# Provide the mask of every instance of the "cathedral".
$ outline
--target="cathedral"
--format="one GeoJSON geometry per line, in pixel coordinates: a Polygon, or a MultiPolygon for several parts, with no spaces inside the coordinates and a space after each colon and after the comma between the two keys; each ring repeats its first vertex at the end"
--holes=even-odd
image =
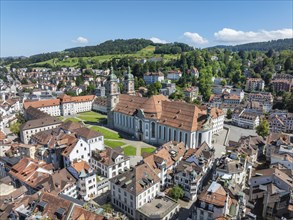
{"type": "Polygon", "coordinates": [[[121,131],[133,136],[137,139],[153,145],[160,145],[172,140],[180,142],[183,141],[187,148],[196,148],[205,142],[211,147],[212,141],[212,134],[223,129],[224,115],[222,111],[216,108],[208,108],[205,106],[198,106],[181,101],[173,101],[162,95],[154,95],[148,98],[135,95],[134,82],[134,78],[129,69],[127,74],[124,77],[124,90],[122,95],[120,92],[118,79],[111,68],[111,73],[108,78],[106,84],[107,107],[108,117],[108,126],[116,130],[121,131]]]}

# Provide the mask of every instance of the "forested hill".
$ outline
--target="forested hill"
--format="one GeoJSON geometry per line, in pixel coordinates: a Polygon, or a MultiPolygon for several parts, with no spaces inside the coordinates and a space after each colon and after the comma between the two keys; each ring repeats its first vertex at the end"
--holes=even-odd
{"type": "Polygon", "coordinates": [[[284,39],[274,40],[266,42],[260,42],[250,43],[232,46],[228,46],[220,45],[209,48],[207,49],[221,48],[226,49],[232,51],[242,51],[240,50],[249,51],[253,51],[251,50],[260,51],[264,51],[273,50],[277,51],[284,50],[293,50],[293,38],[289,38],[291,39],[284,39]]]}
{"type": "Polygon", "coordinates": [[[122,39],[119,39],[115,40],[109,40],[95,46],[77,47],[76,48],[66,49],[65,52],[69,52],[68,56],[73,57],[86,57],[103,55],[116,54],[122,54],[133,53],[138,51],[150,45],[151,45],[155,44],[150,40],[142,39],[132,39],[126,40],[122,39]]]}
{"type": "Polygon", "coordinates": [[[19,67],[25,66],[31,64],[42,62],[52,59],[62,59],[66,56],[71,57],[91,57],[104,55],[131,54],[136,53],[149,46],[154,46],[155,48],[154,54],[180,54],[181,52],[185,52],[193,50],[193,47],[188,46],[187,44],[174,42],[176,43],[160,44],[154,43],[150,40],[142,39],[126,39],[128,40],[120,39],[115,40],[109,40],[95,46],[78,47],[74,48],[66,49],[64,51],[39,54],[35,55],[25,58],[19,58],[15,59],[11,58],[1,59],[4,64],[8,64],[13,62],[17,62],[20,64],[19,67]]]}

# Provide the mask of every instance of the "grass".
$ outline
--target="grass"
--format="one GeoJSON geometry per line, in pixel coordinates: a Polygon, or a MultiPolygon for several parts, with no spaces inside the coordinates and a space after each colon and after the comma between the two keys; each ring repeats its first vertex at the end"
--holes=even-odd
{"type": "Polygon", "coordinates": [[[107,119],[106,115],[102,115],[102,114],[96,112],[90,111],[91,112],[86,112],[78,114],[78,118],[79,118],[85,121],[85,123],[88,122],[94,123],[95,122],[104,123],[102,124],[106,123],[106,117],[107,119]]]}
{"type": "MultiPolygon", "coordinates": [[[[146,58],[146,59],[153,58],[157,58],[161,57],[161,54],[154,54],[155,48],[156,47],[150,45],[135,53],[129,54],[119,54],[105,55],[89,57],[82,57],[87,63],[88,68],[92,66],[93,65],[89,63],[95,63],[99,62],[101,63],[105,61],[109,61],[114,58],[132,57],[135,58],[139,59],[146,58]]],[[[41,62],[32,64],[32,65],[36,66],[40,65],[41,66],[45,64],[49,64],[53,66],[70,67],[78,67],[78,62],[79,58],[75,57],[73,58],[65,58],[61,60],[56,58],[41,62]]],[[[172,59],[176,59],[181,55],[179,54],[164,54],[163,57],[165,61],[168,61],[172,59]]]]}
{"type": "Polygon", "coordinates": [[[125,143],[121,141],[114,141],[108,140],[104,140],[104,144],[109,147],[113,148],[120,147],[124,145],[125,145],[125,143]]]}
{"type": "Polygon", "coordinates": [[[77,118],[68,118],[64,121],[66,122],[69,121],[76,122],[80,122],[81,120],[77,118]]]}
{"type": "Polygon", "coordinates": [[[130,156],[135,156],[136,154],[136,150],[138,150],[134,147],[130,145],[127,146],[123,148],[124,152],[125,155],[130,156]]]}
{"type": "Polygon", "coordinates": [[[62,121],[63,121],[64,117],[62,116],[58,116],[57,118],[62,121]]]}
{"type": "Polygon", "coordinates": [[[146,148],[141,148],[141,154],[146,153],[151,153],[155,151],[157,149],[149,147],[144,147],[146,148]]]}
{"type": "Polygon", "coordinates": [[[97,126],[92,126],[91,129],[101,133],[103,134],[105,139],[111,139],[120,140],[122,139],[119,134],[116,133],[108,130],[104,128],[97,126]]]}

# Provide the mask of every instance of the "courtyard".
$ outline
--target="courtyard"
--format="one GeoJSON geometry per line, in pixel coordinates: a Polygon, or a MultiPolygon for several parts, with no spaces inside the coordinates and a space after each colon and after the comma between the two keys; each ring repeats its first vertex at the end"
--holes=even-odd
{"type": "Polygon", "coordinates": [[[145,152],[153,152],[156,148],[153,146],[146,143],[121,136],[118,132],[111,129],[105,126],[107,123],[107,116],[97,112],[92,111],[80,113],[74,116],[64,116],[59,117],[60,120],[65,121],[81,122],[87,127],[103,134],[105,146],[113,148],[121,147],[124,151],[124,154],[128,156],[137,157],[136,159],[141,158],[141,154],[145,152]]]}

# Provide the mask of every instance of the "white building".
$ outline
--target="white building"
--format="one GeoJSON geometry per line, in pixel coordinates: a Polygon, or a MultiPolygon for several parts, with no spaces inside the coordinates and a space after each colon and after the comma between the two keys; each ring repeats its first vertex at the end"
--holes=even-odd
{"type": "Polygon", "coordinates": [[[72,97],[64,94],[65,95],[63,95],[56,99],[43,100],[35,101],[26,101],[23,105],[25,110],[29,108],[30,106],[38,109],[52,116],[58,116],[62,115],[65,116],[70,115],[74,115],[80,112],[82,112],[91,111],[92,107],[92,104],[94,100],[94,95],[72,97]]]}
{"type": "Polygon", "coordinates": [[[119,209],[128,216],[133,219],[137,219],[137,215],[136,210],[142,207],[147,203],[154,199],[159,192],[160,188],[160,180],[156,174],[148,164],[141,164],[130,170],[122,174],[115,177],[110,180],[111,196],[111,201],[112,205],[119,209]]]}
{"type": "Polygon", "coordinates": [[[58,119],[55,117],[48,116],[48,117],[37,119],[31,120],[26,122],[20,126],[20,138],[23,143],[27,144],[30,142],[31,136],[41,131],[49,130],[57,127],[61,125],[62,122],[58,119]]]}
{"type": "Polygon", "coordinates": [[[78,179],[77,183],[78,191],[79,195],[86,201],[88,201],[97,195],[97,188],[96,184],[97,184],[95,172],[91,169],[88,163],[84,161],[80,161],[72,164],[72,168],[77,172],[78,179]]]}
{"type": "Polygon", "coordinates": [[[96,150],[92,152],[92,156],[90,160],[90,164],[92,168],[96,170],[98,174],[103,176],[107,178],[112,178],[130,169],[130,158],[124,155],[123,150],[122,148],[115,148],[105,147],[105,149],[101,151],[100,150],[96,150]]]}
{"type": "Polygon", "coordinates": [[[164,74],[161,72],[148,72],[144,74],[144,80],[146,84],[151,84],[157,82],[162,82],[164,79],[164,74]]]}
{"type": "Polygon", "coordinates": [[[260,115],[257,113],[248,109],[242,109],[238,108],[236,109],[235,109],[232,115],[232,123],[237,126],[250,129],[254,129],[259,125],[260,121],[260,115]]]}
{"type": "Polygon", "coordinates": [[[181,78],[182,77],[182,73],[179,71],[170,71],[168,72],[167,73],[167,79],[172,80],[177,80],[181,78]]]}
{"type": "Polygon", "coordinates": [[[104,139],[103,135],[98,132],[97,132],[85,127],[82,127],[75,130],[74,131],[78,141],[74,141],[68,145],[62,153],[65,167],[69,166],[71,164],[75,161],[84,161],[88,163],[90,163],[90,159],[92,158],[92,152],[98,150],[103,150],[104,148],[104,139]]]}
{"type": "Polygon", "coordinates": [[[263,91],[264,89],[265,83],[263,79],[259,78],[248,78],[246,82],[246,85],[245,90],[250,92],[255,91],[263,91]]]}

